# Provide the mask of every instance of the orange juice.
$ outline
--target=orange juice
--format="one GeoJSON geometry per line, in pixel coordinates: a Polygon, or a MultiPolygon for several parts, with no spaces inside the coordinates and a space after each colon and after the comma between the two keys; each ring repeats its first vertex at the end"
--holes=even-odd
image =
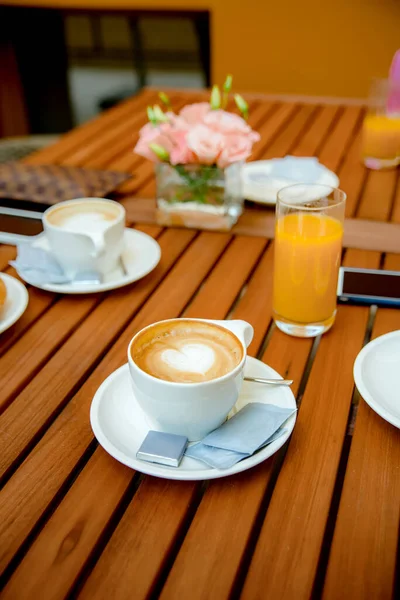
{"type": "Polygon", "coordinates": [[[366,165],[372,168],[381,168],[387,166],[395,166],[400,163],[400,116],[394,117],[383,114],[370,114],[365,117],[363,128],[363,150],[364,161],[366,165]]]}
{"type": "Polygon", "coordinates": [[[328,215],[297,212],[284,215],[277,218],[275,234],[275,250],[273,303],[274,317],[277,321],[282,320],[301,325],[333,322],[336,306],[338,271],[340,265],[343,230],[342,222],[328,215]]]}

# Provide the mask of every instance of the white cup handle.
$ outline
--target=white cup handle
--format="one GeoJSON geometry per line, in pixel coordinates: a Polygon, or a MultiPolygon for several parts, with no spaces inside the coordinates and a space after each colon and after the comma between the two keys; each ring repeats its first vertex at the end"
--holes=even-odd
{"type": "Polygon", "coordinates": [[[93,244],[94,248],[92,252],[91,251],[91,256],[96,257],[97,257],[103,253],[105,249],[105,241],[103,233],[99,233],[97,234],[84,234],[88,237],[89,237],[93,244]]]}
{"type": "Polygon", "coordinates": [[[247,322],[243,320],[226,320],[218,321],[214,320],[216,321],[211,321],[231,331],[245,344],[246,348],[249,346],[252,341],[254,334],[254,330],[252,326],[247,322]]]}

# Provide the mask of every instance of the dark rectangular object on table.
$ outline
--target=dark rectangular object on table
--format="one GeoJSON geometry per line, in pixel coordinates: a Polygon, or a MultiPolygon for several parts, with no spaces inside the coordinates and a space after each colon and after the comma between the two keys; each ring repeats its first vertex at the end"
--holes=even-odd
{"type": "Polygon", "coordinates": [[[38,203],[49,206],[62,201],[86,197],[104,197],[115,189],[123,182],[130,178],[132,174],[114,171],[104,171],[56,165],[30,165],[14,161],[0,164],[0,203],[9,206],[11,201],[22,201],[32,203],[38,203]]]}

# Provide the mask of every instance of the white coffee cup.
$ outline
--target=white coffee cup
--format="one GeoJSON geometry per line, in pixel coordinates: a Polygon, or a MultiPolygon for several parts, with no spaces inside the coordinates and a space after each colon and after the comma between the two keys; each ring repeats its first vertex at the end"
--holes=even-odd
{"type": "MultiPolygon", "coordinates": [[[[128,360],[131,379],[135,396],[140,406],[150,420],[153,428],[164,432],[186,436],[191,441],[198,441],[222,424],[237,401],[242,384],[247,348],[253,337],[253,327],[247,322],[240,320],[225,321],[221,320],[189,319],[179,319],[181,320],[206,322],[220,326],[232,332],[243,346],[243,356],[239,364],[230,372],[218,378],[198,383],[180,383],[163,380],[150,375],[138,367],[132,358],[131,349],[137,337],[144,331],[154,326],[154,324],[143,329],[134,336],[128,347],[128,360]]],[[[167,324],[175,319],[159,322],[167,324]]]]}
{"type": "Polygon", "coordinates": [[[43,225],[52,253],[66,274],[72,278],[78,273],[94,271],[103,275],[111,271],[116,267],[123,248],[123,240],[125,225],[125,210],[122,205],[109,199],[97,198],[81,198],[60,203],[46,210],[43,216],[43,225]]]}

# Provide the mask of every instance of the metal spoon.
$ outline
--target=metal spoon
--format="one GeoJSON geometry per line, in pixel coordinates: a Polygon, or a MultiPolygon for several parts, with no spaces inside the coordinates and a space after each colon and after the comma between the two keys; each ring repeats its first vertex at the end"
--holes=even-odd
{"type": "Polygon", "coordinates": [[[293,382],[293,380],[273,379],[269,379],[254,377],[249,377],[245,376],[244,379],[246,381],[261,383],[269,385],[280,386],[290,386],[293,382]]]}
{"type": "Polygon", "coordinates": [[[119,261],[123,274],[124,277],[128,276],[128,271],[122,258],[122,255],[119,260],[119,261]]]}

